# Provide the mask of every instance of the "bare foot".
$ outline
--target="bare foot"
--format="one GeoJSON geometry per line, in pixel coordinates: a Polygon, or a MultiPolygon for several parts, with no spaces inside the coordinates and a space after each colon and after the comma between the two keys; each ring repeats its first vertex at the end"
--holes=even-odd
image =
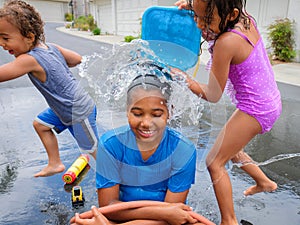
{"type": "Polygon", "coordinates": [[[54,166],[50,166],[48,165],[39,172],[34,175],[34,177],[44,177],[51,176],[55,174],[63,172],[65,170],[65,166],[62,164],[61,164],[54,166]]]}
{"type": "Polygon", "coordinates": [[[244,194],[245,196],[252,195],[253,195],[260,192],[271,192],[276,190],[277,188],[277,184],[274,182],[272,181],[266,185],[262,186],[260,186],[256,185],[252,186],[245,191],[244,190],[244,194]]]}

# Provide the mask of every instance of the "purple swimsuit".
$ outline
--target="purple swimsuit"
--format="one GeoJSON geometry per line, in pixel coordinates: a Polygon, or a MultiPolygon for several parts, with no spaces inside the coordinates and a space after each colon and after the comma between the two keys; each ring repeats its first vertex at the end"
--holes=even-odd
{"type": "Polygon", "coordinates": [[[237,108],[255,118],[260,124],[262,128],[262,133],[270,131],[275,122],[279,118],[282,109],[280,92],[279,91],[275,80],[274,73],[261,37],[255,45],[242,33],[235,30],[230,30],[230,32],[234,32],[244,38],[247,42],[253,46],[253,50],[245,61],[239,64],[230,65],[229,78],[225,90],[237,108]]]}

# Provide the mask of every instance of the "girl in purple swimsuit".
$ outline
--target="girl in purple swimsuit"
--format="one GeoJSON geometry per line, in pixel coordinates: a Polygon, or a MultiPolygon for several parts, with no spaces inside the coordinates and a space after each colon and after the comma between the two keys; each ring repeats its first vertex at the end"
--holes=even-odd
{"type": "Polygon", "coordinates": [[[212,43],[212,61],[208,83],[204,84],[197,82],[184,73],[176,69],[173,70],[173,76],[184,76],[191,91],[207,101],[215,103],[219,101],[224,91],[228,90],[231,98],[237,109],[229,119],[221,131],[207,157],[206,162],[213,184],[221,215],[221,225],[237,225],[238,222],[234,212],[234,206],[232,196],[232,189],[230,179],[224,165],[230,160],[241,163],[241,168],[255,180],[256,184],[245,191],[244,195],[251,195],[260,192],[266,191],[270,192],[276,190],[277,184],[268,178],[262,171],[242,149],[258,134],[268,132],[272,127],[281,114],[281,99],[272,68],[261,37],[251,16],[247,14],[245,8],[246,0],[202,0],[186,1],[182,0],[175,3],[180,9],[188,9],[193,10],[195,22],[202,31],[203,38],[212,43]]]}

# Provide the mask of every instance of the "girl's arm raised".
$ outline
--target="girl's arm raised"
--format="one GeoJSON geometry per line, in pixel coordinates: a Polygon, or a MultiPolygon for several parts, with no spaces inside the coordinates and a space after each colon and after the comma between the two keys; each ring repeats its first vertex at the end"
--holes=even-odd
{"type": "Polygon", "coordinates": [[[241,49],[237,44],[241,40],[232,39],[231,34],[228,32],[224,34],[216,41],[213,52],[212,66],[209,72],[209,79],[207,84],[201,83],[193,79],[189,75],[182,71],[176,68],[171,68],[171,75],[174,80],[179,79],[185,79],[191,91],[198,96],[210,102],[215,103],[219,101],[224,91],[228,77],[229,70],[231,61],[236,53],[241,49]]]}

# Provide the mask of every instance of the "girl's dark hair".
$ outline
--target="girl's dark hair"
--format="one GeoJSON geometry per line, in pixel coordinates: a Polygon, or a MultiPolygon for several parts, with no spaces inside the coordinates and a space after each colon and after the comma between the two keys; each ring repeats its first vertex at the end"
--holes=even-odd
{"type": "MultiPolygon", "coordinates": [[[[202,1],[207,3],[206,14],[206,24],[210,24],[212,19],[214,7],[216,7],[218,11],[218,13],[221,19],[219,26],[220,33],[219,36],[223,33],[227,31],[229,29],[233,29],[236,23],[237,24],[240,20],[244,25],[245,29],[249,29],[250,27],[250,18],[251,16],[247,13],[245,8],[246,4],[246,0],[194,0],[195,1],[202,1]],[[226,17],[230,14],[232,13],[235,8],[239,10],[239,14],[237,18],[236,19],[232,21],[228,21],[227,25],[226,22],[226,17]]],[[[191,0],[189,0],[189,5],[192,5],[193,0],[191,0]]]]}
{"type": "Polygon", "coordinates": [[[18,28],[21,34],[25,37],[29,37],[30,33],[34,34],[35,39],[33,43],[33,47],[34,46],[39,42],[37,41],[45,42],[44,27],[44,23],[41,18],[40,14],[36,11],[34,7],[24,1],[20,0],[11,0],[7,2],[6,3],[3,8],[0,9],[0,18],[4,18],[10,23],[18,28]]]}

